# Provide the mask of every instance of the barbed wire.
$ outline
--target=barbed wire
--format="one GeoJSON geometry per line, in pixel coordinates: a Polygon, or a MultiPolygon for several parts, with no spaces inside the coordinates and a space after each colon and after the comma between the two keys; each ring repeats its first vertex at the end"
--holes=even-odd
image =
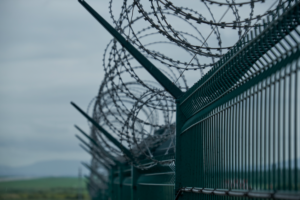
{"type": "MultiPolygon", "coordinates": [[[[234,46],[235,42],[242,39],[251,28],[261,26],[259,22],[264,18],[274,14],[281,8],[287,6],[287,0],[280,0],[276,3],[275,8],[271,8],[254,16],[258,4],[266,3],[266,0],[253,0],[245,2],[240,2],[233,0],[228,0],[221,2],[210,0],[194,1],[202,5],[200,11],[196,11],[192,8],[175,5],[175,1],[159,0],[142,1],[138,0],[123,0],[117,18],[114,12],[114,0],[109,0],[109,12],[115,28],[120,33],[133,45],[137,48],[150,60],[178,87],[183,91],[187,91],[190,86],[186,74],[190,71],[198,71],[197,80],[203,76],[226,52],[234,46]],[[222,36],[228,34],[228,30],[237,35],[235,40],[223,42],[227,45],[223,46],[222,36]],[[216,8],[213,6],[224,7],[224,12],[215,12],[216,8]],[[193,58],[190,62],[183,61],[183,53],[188,59],[193,58]],[[220,14],[221,20],[215,20],[220,14]],[[227,16],[228,12],[231,11],[231,16],[227,16]],[[244,12],[239,12],[242,6],[244,12]],[[211,35],[215,38],[210,39],[211,35]]],[[[154,158],[153,152],[164,143],[168,143],[164,155],[168,155],[175,151],[175,100],[154,80],[116,40],[112,39],[104,49],[103,58],[103,66],[105,74],[97,95],[88,106],[88,112],[92,112],[93,119],[106,129],[126,147],[130,150],[134,158],[134,163],[90,124],[91,132],[101,147],[100,154],[104,156],[108,153],[118,160],[125,160],[139,168],[144,169],[159,163],[166,164],[154,158]],[[141,159],[147,159],[153,162],[150,166],[142,165],[141,159]]]]}

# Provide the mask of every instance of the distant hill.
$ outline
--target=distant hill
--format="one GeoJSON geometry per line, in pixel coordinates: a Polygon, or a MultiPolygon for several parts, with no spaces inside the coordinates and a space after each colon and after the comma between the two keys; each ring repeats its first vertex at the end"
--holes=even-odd
{"type": "Polygon", "coordinates": [[[88,170],[81,164],[81,161],[71,160],[54,160],[50,161],[47,161],[39,162],[27,166],[17,167],[0,166],[0,176],[5,177],[37,177],[58,176],[72,176],[70,177],[78,176],[79,170],[79,168],[81,168],[82,174],[88,174],[88,170]]]}

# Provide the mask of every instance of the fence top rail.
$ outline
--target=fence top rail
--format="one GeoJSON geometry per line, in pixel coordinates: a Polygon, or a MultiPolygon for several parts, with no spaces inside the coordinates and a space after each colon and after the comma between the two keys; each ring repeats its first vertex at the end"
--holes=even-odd
{"type": "MultiPolygon", "coordinates": [[[[290,52],[287,52],[277,59],[279,61],[272,64],[266,69],[264,69],[264,71],[258,75],[257,76],[248,78],[250,79],[247,83],[242,85],[235,90],[229,94],[225,95],[222,99],[217,99],[217,101],[213,102],[206,108],[199,112],[195,115],[186,121],[181,130],[181,135],[185,133],[191,128],[198,124],[215,115],[229,108],[226,107],[221,109],[216,112],[212,113],[209,115],[204,115],[207,113],[213,108],[217,107],[225,102],[227,102],[237,96],[248,90],[260,81],[267,77],[268,77],[285,67],[288,62],[292,62],[296,60],[299,60],[300,52],[299,45],[298,47],[293,49],[293,50],[297,49],[295,52],[289,55],[290,52]]],[[[249,96],[244,97],[245,98],[249,96]]]]}
{"type": "MultiPolygon", "coordinates": [[[[299,2],[297,1],[292,7],[289,3],[286,7],[282,7],[283,14],[281,15],[277,12],[272,14],[273,18],[270,22],[268,17],[267,27],[266,25],[262,32],[259,28],[263,26],[259,26],[255,27],[254,33],[256,36],[257,28],[260,33],[258,36],[253,38],[253,30],[245,37],[237,42],[235,46],[222,57],[205,76],[196,83],[187,91],[183,95],[180,100],[180,105],[182,105],[196,93],[200,88],[207,87],[210,83],[222,69],[228,68],[232,63],[239,55],[247,53],[251,53],[252,48],[259,42],[267,39],[271,39],[273,44],[269,46],[269,49],[262,48],[266,52],[272,47],[282,39],[286,34],[277,34],[276,37],[268,38],[270,33],[270,32],[275,33],[280,33],[286,29],[280,30],[279,26],[285,26],[283,25],[289,26],[293,23],[300,23],[298,18],[299,12],[299,2]],[[278,17],[278,19],[274,20],[275,17],[278,17]],[[250,35],[251,39],[248,39],[250,35]]],[[[294,26],[292,30],[291,31],[296,27],[294,26]]]]}

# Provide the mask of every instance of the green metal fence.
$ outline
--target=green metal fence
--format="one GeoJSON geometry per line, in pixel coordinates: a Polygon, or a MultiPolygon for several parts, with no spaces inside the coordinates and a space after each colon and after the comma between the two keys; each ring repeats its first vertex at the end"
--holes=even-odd
{"type": "Polygon", "coordinates": [[[181,199],[208,198],[223,198],[216,195],[228,196],[272,198],[288,199],[299,198],[300,181],[298,161],[299,151],[299,109],[298,105],[299,97],[300,59],[299,42],[296,38],[300,36],[297,26],[299,25],[299,3],[284,11],[282,15],[276,20],[272,19],[264,24],[264,28],[260,27],[251,32],[249,37],[240,42],[217,63],[211,71],[182,96],[178,103],[176,173],[176,191],[186,191],[181,199]],[[210,197],[205,194],[214,195],[210,197]]]}
{"type": "Polygon", "coordinates": [[[121,166],[111,169],[110,183],[110,187],[105,191],[107,192],[105,195],[101,194],[102,195],[95,198],[96,199],[103,199],[104,195],[106,199],[118,200],[143,199],[165,199],[169,200],[174,199],[174,188],[175,172],[169,167],[169,163],[165,165],[158,165],[148,170],[140,170],[134,167],[128,166],[121,166]]]}
{"type": "MultiPolygon", "coordinates": [[[[152,168],[141,170],[127,164],[117,166],[110,169],[109,186],[97,198],[118,200],[125,199],[196,199],[226,199],[239,198],[300,199],[299,145],[300,131],[300,111],[298,103],[300,98],[299,84],[300,72],[300,34],[299,30],[300,18],[300,5],[298,0],[276,12],[261,25],[257,25],[249,35],[235,45],[227,54],[223,56],[207,74],[189,90],[183,94],[175,86],[171,86],[155,71],[150,72],[176,99],[177,106],[176,127],[176,155],[162,156],[161,161],[166,161],[165,164],[154,164],[152,168]],[[175,159],[176,168],[174,172],[172,166],[175,159]]],[[[81,1],[93,16],[103,24],[101,18],[81,1]]],[[[115,31],[107,29],[117,35],[116,39],[122,41],[122,36],[115,31]]],[[[143,56],[139,54],[139,60],[145,61],[143,56]]],[[[144,160],[145,163],[153,161],[144,160]]]]}

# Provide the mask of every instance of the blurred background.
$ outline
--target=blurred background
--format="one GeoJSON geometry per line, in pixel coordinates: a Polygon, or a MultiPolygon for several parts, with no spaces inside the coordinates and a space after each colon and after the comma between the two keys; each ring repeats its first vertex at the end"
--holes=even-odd
{"type": "MultiPolygon", "coordinates": [[[[107,42],[111,39],[110,35],[99,26],[95,22],[77,1],[65,0],[1,0],[0,6],[0,124],[0,199],[30,199],[53,198],[68,199],[77,198],[78,188],[85,188],[83,174],[87,174],[86,168],[81,167],[81,161],[89,162],[90,158],[78,145],[78,141],[74,136],[76,131],[73,125],[77,124],[88,131],[86,121],[70,104],[71,99],[76,101],[82,108],[86,108],[90,101],[96,94],[103,76],[103,71],[101,64],[103,49],[107,42]],[[33,189],[45,191],[55,189],[55,193],[44,192],[44,196],[38,196],[37,192],[25,193],[33,189]],[[66,192],[59,192],[61,187],[66,192]],[[63,194],[68,196],[59,196],[63,194]]],[[[100,1],[90,0],[91,4],[108,18],[107,6],[103,7],[100,1]]]]}

